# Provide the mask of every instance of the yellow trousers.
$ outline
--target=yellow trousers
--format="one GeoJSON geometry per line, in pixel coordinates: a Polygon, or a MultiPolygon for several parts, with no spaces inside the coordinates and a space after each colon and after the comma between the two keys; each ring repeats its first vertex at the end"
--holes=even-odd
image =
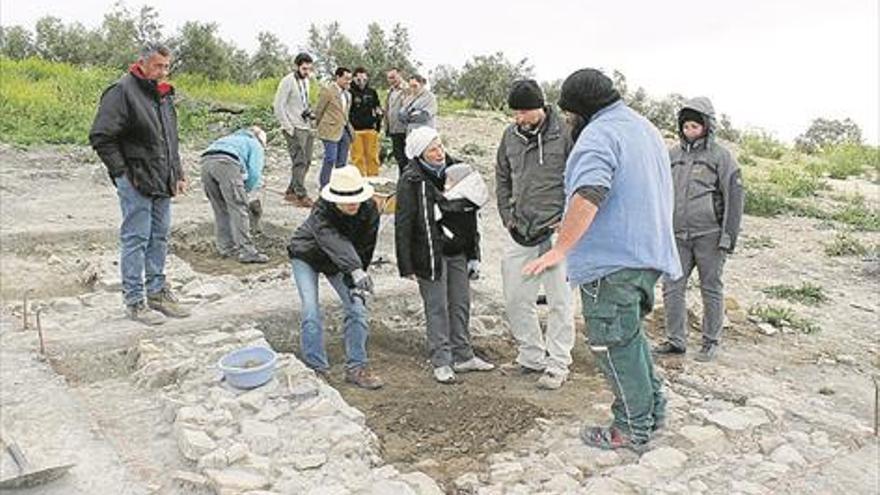
{"type": "Polygon", "coordinates": [[[351,160],[360,171],[363,176],[377,176],[379,173],[379,138],[377,130],[357,130],[352,143],[350,152],[351,160]]]}

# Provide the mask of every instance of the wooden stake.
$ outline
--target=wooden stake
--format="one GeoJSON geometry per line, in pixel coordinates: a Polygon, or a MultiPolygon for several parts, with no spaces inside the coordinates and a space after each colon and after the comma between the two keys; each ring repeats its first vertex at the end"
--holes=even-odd
{"type": "Polygon", "coordinates": [[[875,375],[873,378],[875,389],[875,400],[874,435],[876,436],[880,436],[880,383],[878,383],[878,379],[875,375]]]}
{"type": "Polygon", "coordinates": [[[23,329],[25,330],[29,329],[28,314],[28,295],[30,291],[26,290],[23,297],[23,329]]]}
{"type": "Polygon", "coordinates": [[[36,312],[36,324],[39,338],[40,350],[40,355],[45,355],[45,349],[44,338],[42,329],[41,325],[40,312],[39,308],[36,312]]]}

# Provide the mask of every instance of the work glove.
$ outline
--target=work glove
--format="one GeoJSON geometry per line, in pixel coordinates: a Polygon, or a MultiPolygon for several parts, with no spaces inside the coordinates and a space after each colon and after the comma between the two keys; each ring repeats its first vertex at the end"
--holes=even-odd
{"type": "Polygon", "coordinates": [[[368,293],[373,293],[374,287],[373,281],[369,275],[362,269],[355,269],[351,274],[353,283],[355,288],[368,293]]]}
{"type": "Polygon", "coordinates": [[[366,307],[367,303],[371,293],[365,290],[355,287],[350,289],[350,295],[353,300],[359,300],[366,307]]]}
{"type": "Polygon", "coordinates": [[[467,263],[468,276],[470,280],[478,280],[480,277],[480,260],[469,260],[467,263]]]}

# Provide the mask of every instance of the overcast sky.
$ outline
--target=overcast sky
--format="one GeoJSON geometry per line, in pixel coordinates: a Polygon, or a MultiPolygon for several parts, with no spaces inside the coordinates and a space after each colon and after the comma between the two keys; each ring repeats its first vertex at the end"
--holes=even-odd
{"type": "MultiPolygon", "coordinates": [[[[135,10],[145,3],[156,7],[168,35],[189,20],[218,22],[221,35],[251,52],[256,46],[256,34],[264,29],[275,33],[294,50],[305,43],[309,25],[339,21],[344,32],[356,42],[363,40],[368,22],[377,21],[388,31],[397,21],[409,28],[415,57],[428,70],[439,64],[461,65],[471,56],[502,51],[513,61],[528,56],[540,80],[563,78],[575,69],[589,66],[624,72],[631,87],[643,86],[655,97],[675,91],[686,96],[709,95],[718,111],[730,114],[737,127],[760,126],[789,141],[804,130],[814,117],[853,118],[862,128],[868,142],[880,142],[880,13],[877,0],[741,0],[736,2],[507,0],[503,1],[452,0],[428,2],[416,0],[341,1],[337,0],[228,2],[191,0],[155,0],[148,2],[129,0],[126,5],[135,10]]],[[[39,16],[53,15],[91,27],[99,25],[113,0],[0,0],[0,23],[6,26],[20,24],[32,29],[39,16]]]]}

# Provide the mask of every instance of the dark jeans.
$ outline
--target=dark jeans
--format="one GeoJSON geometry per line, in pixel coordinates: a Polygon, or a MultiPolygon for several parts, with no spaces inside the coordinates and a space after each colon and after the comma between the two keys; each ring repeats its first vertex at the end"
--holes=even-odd
{"type": "Polygon", "coordinates": [[[322,188],[329,182],[331,172],[333,168],[340,168],[345,166],[348,161],[349,150],[352,138],[347,130],[343,130],[343,134],[339,141],[322,140],[324,147],[324,154],[321,172],[319,178],[319,187],[322,188]]]}
{"type": "Polygon", "coordinates": [[[612,405],[614,426],[637,441],[649,441],[655,424],[664,420],[666,404],[661,388],[661,382],[655,374],[649,346],[642,327],[642,320],[653,308],[655,285],[660,274],[652,270],[624,269],[580,287],[584,317],[586,321],[588,342],[601,370],[611,386],[615,399],[612,405]]]}

